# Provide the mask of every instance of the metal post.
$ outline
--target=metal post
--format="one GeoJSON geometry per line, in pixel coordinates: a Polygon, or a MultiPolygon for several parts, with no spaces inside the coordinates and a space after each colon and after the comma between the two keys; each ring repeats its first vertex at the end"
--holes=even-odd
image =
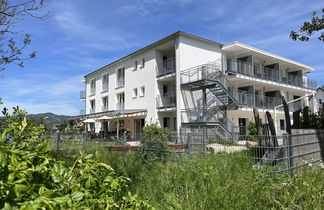
{"type": "Polygon", "coordinates": [[[192,157],[192,138],[191,140],[192,136],[191,134],[193,134],[189,132],[188,135],[187,143],[188,145],[187,144],[188,149],[188,153],[189,157],[192,157]]]}
{"type": "Polygon", "coordinates": [[[290,137],[292,137],[288,134],[283,134],[284,151],[284,156],[286,159],[286,163],[287,173],[290,175],[292,175],[291,163],[290,156],[290,137]]]}
{"type": "Polygon", "coordinates": [[[206,154],[207,152],[207,127],[204,127],[203,130],[203,153],[206,154]]]}
{"type": "Polygon", "coordinates": [[[57,153],[59,150],[59,146],[61,139],[60,132],[58,129],[57,134],[57,138],[56,151],[57,153]]]}

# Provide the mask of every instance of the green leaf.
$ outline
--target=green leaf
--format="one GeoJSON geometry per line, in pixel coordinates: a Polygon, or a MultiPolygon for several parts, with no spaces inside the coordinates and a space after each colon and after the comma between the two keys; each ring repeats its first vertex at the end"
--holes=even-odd
{"type": "Polygon", "coordinates": [[[53,198],[53,201],[58,202],[56,203],[62,204],[68,202],[70,198],[68,198],[70,197],[66,195],[66,196],[59,197],[53,198]]]}
{"type": "Polygon", "coordinates": [[[12,210],[12,206],[8,203],[6,201],[3,209],[4,210],[12,210]]]}
{"type": "Polygon", "coordinates": [[[3,169],[7,164],[7,161],[5,155],[1,150],[0,153],[0,165],[3,169]]]}
{"type": "Polygon", "coordinates": [[[10,128],[6,128],[2,134],[1,138],[4,139],[6,138],[8,133],[14,129],[13,127],[8,127],[10,128]]]}
{"type": "Polygon", "coordinates": [[[72,195],[72,200],[74,201],[78,201],[82,200],[82,199],[84,195],[85,194],[79,191],[75,191],[77,192],[73,192],[72,195]]]}
{"type": "Polygon", "coordinates": [[[21,184],[15,184],[14,189],[15,193],[18,198],[21,198],[22,197],[22,193],[28,189],[29,188],[25,185],[21,184]]]}

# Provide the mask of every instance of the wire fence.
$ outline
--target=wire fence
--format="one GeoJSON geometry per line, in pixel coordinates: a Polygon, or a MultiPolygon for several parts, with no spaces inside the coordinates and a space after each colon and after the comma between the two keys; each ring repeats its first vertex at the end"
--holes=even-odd
{"type": "MultiPolygon", "coordinates": [[[[161,142],[153,141],[154,136],[151,137],[152,141],[146,141],[146,152],[156,153],[171,152],[175,154],[188,155],[190,158],[198,155],[231,155],[238,158],[252,159],[255,167],[272,166],[279,172],[287,172],[291,174],[297,169],[307,164],[312,164],[323,160],[324,152],[324,131],[319,132],[303,133],[290,135],[274,136],[241,136],[239,140],[235,141],[232,139],[223,139],[218,136],[212,136],[197,132],[193,133],[189,132],[183,132],[178,135],[174,133],[165,140],[165,147],[160,146],[161,142]]],[[[88,134],[72,132],[58,132],[45,135],[50,140],[50,144],[54,151],[92,151],[103,150],[109,152],[127,152],[143,150],[141,142],[143,135],[138,136],[138,141],[127,141],[127,138],[123,139],[116,139],[109,140],[91,139],[88,134]]]]}

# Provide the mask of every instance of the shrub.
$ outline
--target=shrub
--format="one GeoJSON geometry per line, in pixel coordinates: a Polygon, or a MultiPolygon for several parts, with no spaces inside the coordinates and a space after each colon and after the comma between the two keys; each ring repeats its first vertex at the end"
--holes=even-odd
{"type": "Polygon", "coordinates": [[[143,128],[143,134],[141,137],[141,150],[140,150],[142,157],[146,160],[156,160],[163,161],[167,160],[167,159],[170,154],[170,150],[167,145],[167,143],[171,141],[171,135],[170,131],[164,129],[158,126],[153,124],[154,125],[150,125],[143,128]]]}
{"type": "Polygon", "coordinates": [[[14,108],[13,117],[5,109],[3,113],[5,117],[4,121],[7,126],[3,131],[1,136],[0,145],[0,208],[11,209],[9,208],[36,209],[44,208],[51,209],[56,209],[101,208],[117,209],[130,208],[149,208],[150,206],[145,202],[138,199],[137,196],[127,192],[127,187],[130,180],[122,176],[117,176],[112,168],[107,164],[97,161],[93,155],[86,155],[84,152],[75,158],[72,166],[67,166],[63,161],[58,161],[49,155],[50,148],[47,142],[38,137],[44,132],[44,127],[39,127],[29,124],[26,118],[26,113],[18,108],[14,108]]]}

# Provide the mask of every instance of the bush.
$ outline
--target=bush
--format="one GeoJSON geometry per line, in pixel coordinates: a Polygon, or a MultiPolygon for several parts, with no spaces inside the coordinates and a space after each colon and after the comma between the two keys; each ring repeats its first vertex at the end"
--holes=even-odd
{"type": "Polygon", "coordinates": [[[34,209],[46,208],[51,209],[56,209],[101,208],[117,209],[126,208],[149,208],[150,206],[145,202],[138,199],[137,196],[127,192],[127,187],[130,180],[122,176],[117,176],[113,169],[105,163],[100,162],[92,155],[87,155],[83,152],[75,158],[72,166],[67,166],[63,161],[58,161],[49,155],[50,148],[47,142],[38,137],[44,132],[44,127],[38,127],[28,123],[25,112],[18,108],[14,108],[13,117],[8,113],[6,109],[4,111],[6,128],[4,128],[1,136],[0,145],[0,208],[10,209],[11,208],[34,209]]]}
{"type": "Polygon", "coordinates": [[[251,141],[254,141],[259,142],[259,139],[257,135],[257,130],[256,123],[254,122],[249,122],[248,129],[248,135],[247,139],[251,141]]]}
{"type": "Polygon", "coordinates": [[[154,160],[163,161],[167,160],[167,159],[171,153],[171,152],[167,145],[171,140],[171,132],[153,124],[154,125],[150,125],[143,128],[143,134],[141,137],[141,150],[140,150],[142,157],[146,160],[154,160]]]}

